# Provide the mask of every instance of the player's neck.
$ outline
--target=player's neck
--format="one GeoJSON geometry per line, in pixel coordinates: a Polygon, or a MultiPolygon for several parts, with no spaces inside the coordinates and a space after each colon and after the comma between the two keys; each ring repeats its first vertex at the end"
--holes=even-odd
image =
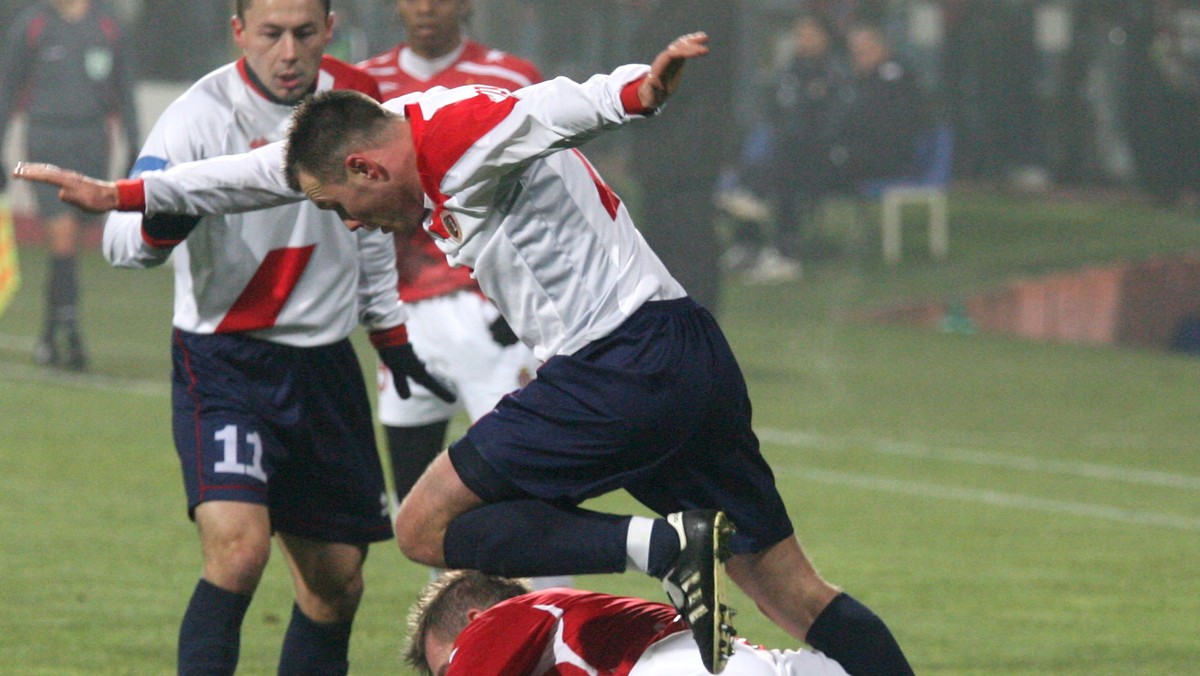
{"type": "Polygon", "coordinates": [[[436,45],[425,45],[407,44],[408,48],[414,56],[430,62],[439,60],[460,53],[466,42],[466,37],[461,34],[456,41],[448,43],[436,45]]]}

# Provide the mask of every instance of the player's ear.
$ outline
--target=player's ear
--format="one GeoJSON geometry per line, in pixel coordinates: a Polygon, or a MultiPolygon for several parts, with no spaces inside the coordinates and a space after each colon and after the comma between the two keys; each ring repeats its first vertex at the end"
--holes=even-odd
{"type": "Polygon", "coordinates": [[[235,14],[231,17],[230,22],[232,32],[235,43],[239,49],[244,49],[246,44],[245,37],[245,25],[243,20],[235,14]]]}
{"type": "Polygon", "coordinates": [[[466,616],[468,623],[472,621],[477,617],[484,612],[484,609],[476,608],[471,608],[467,611],[466,616]]]}
{"type": "Polygon", "coordinates": [[[336,12],[331,11],[326,15],[325,24],[325,41],[327,45],[332,41],[334,28],[337,22],[337,16],[336,12]]]}
{"type": "Polygon", "coordinates": [[[386,173],[380,164],[368,156],[358,153],[351,153],[345,158],[344,165],[350,175],[359,175],[367,179],[376,180],[386,177],[386,173]]]}

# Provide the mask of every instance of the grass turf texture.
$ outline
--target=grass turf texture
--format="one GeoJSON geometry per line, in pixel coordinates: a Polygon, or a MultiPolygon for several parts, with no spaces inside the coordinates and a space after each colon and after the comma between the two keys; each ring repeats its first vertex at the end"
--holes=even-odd
{"type": "MultiPolygon", "coordinates": [[[[825,575],[880,612],[921,674],[1174,674],[1192,671],[1200,648],[1200,396],[1200,360],[1189,356],[1101,347],[1041,344],[991,336],[966,336],[857,324],[844,319],[851,311],[914,299],[959,297],[1019,275],[1200,249],[1196,218],[1150,207],[1097,201],[1061,203],[959,192],[951,202],[951,258],[942,264],[927,260],[914,223],[899,267],[881,265],[872,232],[863,255],[809,264],[802,282],[762,287],[727,284],[722,321],[750,382],[757,428],[805,547],[825,575]]],[[[135,272],[108,269],[94,251],[83,257],[83,321],[93,364],[91,375],[72,377],[32,366],[30,352],[40,326],[45,253],[37,247],[21,250],[25,286],[0,321],[0,618],[0,649],[6,674],[172,674],[178,623],[199,572],[199,547],[184,507],[169,425],[168,350],[172,279],[169,269],[135,272]]],[[[428,575],[386,542],[373,548],[366,567],[367,591],[354,629],[352,673],[398,673],[404,614],[428,575]]],[[[244,624],[240,674],[273,674],[292,600],[283,560],[274,557],[244,624]]],[[[739,634],[775,648],[795,645],[735,591],[739,634]]],[[[576,578],[580,587],[663,599],[658,582],[634,573],[576,578]]],[[[590,503],[595,509],[647,513],[619,492],[590,503]]],[[[368,373],[374,361],[361,335],[356,337],[368,373]]]]}

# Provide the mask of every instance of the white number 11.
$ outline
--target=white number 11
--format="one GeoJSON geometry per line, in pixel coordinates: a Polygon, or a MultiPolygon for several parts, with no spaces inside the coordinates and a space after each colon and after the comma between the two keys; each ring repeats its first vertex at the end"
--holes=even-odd
{"type": "Polygon", "coordinates": [[[260,436],[257,432],[251,432],[246,435],[246,441],[253,450],[252,462],[248,465],[238,461],[238,436],[237,425],[228,425],[214,434],[214,439],[224,443],[224,459],[214,464],[214,471],[221,473],[239,474],[251,476],[264,482],[268,480],[262,466],[263,447],[260,436]]]}

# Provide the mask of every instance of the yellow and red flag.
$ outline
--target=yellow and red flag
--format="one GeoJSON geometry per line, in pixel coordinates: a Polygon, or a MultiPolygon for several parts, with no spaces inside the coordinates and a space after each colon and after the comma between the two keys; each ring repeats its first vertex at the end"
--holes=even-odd
{"type": "Polygon", "coordinates": [[[20,286],[20,274],[18,256],[13,221],[7,198],[0,194],[0,315],[1,317],[20,286]]]}

